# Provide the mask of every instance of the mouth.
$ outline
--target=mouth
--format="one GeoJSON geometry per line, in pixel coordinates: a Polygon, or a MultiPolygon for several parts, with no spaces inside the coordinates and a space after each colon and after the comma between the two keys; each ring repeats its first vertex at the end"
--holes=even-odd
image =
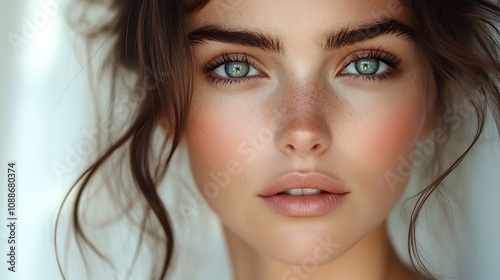
{"type": "Polygon", "coordinates": [[[292,173],[281,177],[270,184],[259,197],[264,201],[267,206],[280,215],[297,218],[306,218],[323,216],[331,212],[342,204],[349,192],[344,189],[339,182],[329,177],[319,173],[310,173],[306,174],[292,173]]]}

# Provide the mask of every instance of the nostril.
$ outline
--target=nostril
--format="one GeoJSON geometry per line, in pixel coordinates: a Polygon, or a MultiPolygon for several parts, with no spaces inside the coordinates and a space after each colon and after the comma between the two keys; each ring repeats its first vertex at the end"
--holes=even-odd
{"type": "MultiPolygon", "coordinates": [[[[317,152],[321,150],[323,146],[321,144],[317,143],[308,149],[304,149],[302,152],[308,153],[306,152],[309,151],[317,152]]],[[[303,149],[299,149],[292,144],[287,144],[286,146],[286,150],[289,152],[299,152],[303,149]]]]}
{"type": "Polygon", "coordinates": [[[286,147],[287,150],[290,151],[294,151],[295,149],[295,148],[292,144],[288,144],[286,147]]]}

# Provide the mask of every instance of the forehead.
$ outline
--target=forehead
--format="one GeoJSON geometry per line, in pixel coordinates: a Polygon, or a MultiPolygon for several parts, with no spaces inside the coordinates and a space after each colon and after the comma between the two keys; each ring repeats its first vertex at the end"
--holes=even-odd
{"type": "Polygon", "coordinates": [[[333,28],[368,23],[384,18],[394,18],[406,24],[411,25],[406,5],[404,0],[283,0],[211,0],[204,8],[189,17],[190,30],[206,24],[215,24],[232,28],[245,29],[252,28],[252,30],[282,34],[286,34],[291,32],[313,34],[329,31],[333,28]]]}

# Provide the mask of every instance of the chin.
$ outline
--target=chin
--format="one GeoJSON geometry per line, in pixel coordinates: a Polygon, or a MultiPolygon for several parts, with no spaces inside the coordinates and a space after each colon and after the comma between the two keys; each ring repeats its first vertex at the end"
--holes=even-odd
{"type": "Polygon", "coordinates": [[[301,225],[294,228],[288,227],[279,231],[276,231],[272,234],[267,234],[267,239],[259,241],[254,239],[255,244],[252,247],[271,258],[279,262],[291,265],[304,265],[305,262],[317,265],[321,265],[333,261],[341,256],[351,248],[358,240],[351,235],[347,235],[343,233],[328,232],[324,229],[318,232],[318,227],[301,225]]]}
{"type": "Polygon", "coordinates": [[[270,252],[268,256],[278,262],[290,266],[309,267],[313,266],[318,267],[333,262],[345,254],[351,247],[339,243],[331,242],[327,239],[323,240],[319,239],[312,242],[306,242],[300,245],[284,246],[283,248],[270,252]]]}

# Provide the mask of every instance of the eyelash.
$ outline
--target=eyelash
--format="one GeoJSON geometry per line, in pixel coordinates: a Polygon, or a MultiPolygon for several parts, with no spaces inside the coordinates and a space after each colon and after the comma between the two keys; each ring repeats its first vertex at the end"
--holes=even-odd
{"type": "Polygon", "coordinates": [[[202,66],[202,70],[207,76],[210,82],[216,84],[224,86],[247,81],[253,78],[260,77],[262,76],[255,76],[236,78],[224,78],[213,74],[213,71],[222,65],[229,63],[236,62],[241,62],[249,65],[257,69],[259,68],[253,62],[251,57],[244,53],[242,54],[228,54],[227,52],[223,52],[220,56],[213,60],[202,66]]]}
{"type": "MultiPolygon", "coordinates": [[[[382,74],[371,75],[339,74],[342,76],[351,76],[355,78],[361,78],[370,81],[383,81],[388,79],[398,72],[401,59],[377,49],[367,50],[356,52],[351,54],[349,59],[342,66],[342,71],[350,64],[363,59],[376,59],[388,65],[391,68],[382,74]]],[[[223,52],[220,56],[202,66],[202,70],[207,76],[210,82],[219,85],[226,86],[247,81],[260,76],[255,76],[236,78],[224,78],[213,74],[213,71],[222,65],[234,62],[241,62],[250,65],[258,70],[258,67],[252,62],[252,58],[246,54],[228,54],[227,52],[223,52]]]]}

